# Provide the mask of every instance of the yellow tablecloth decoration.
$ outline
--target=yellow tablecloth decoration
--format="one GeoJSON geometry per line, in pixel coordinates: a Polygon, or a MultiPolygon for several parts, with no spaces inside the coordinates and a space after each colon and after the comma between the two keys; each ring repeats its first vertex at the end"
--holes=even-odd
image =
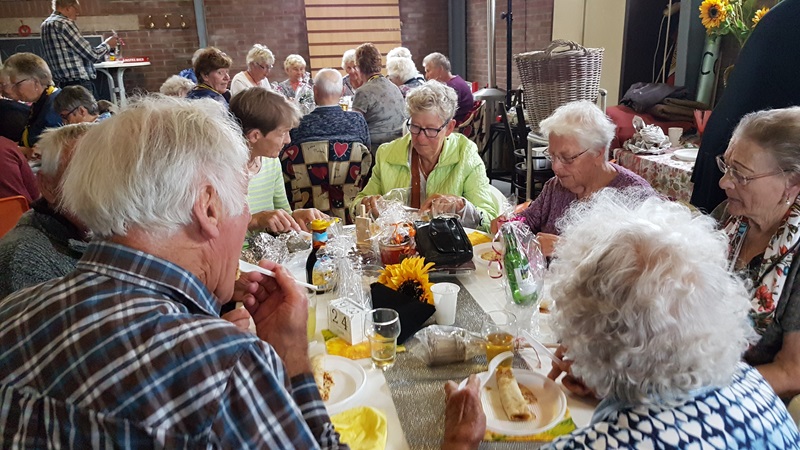
{"type": "Polygon", "coordinates": [[[349,445],[352,450],[382,450],[385,448],[387,439],[387,420],[384,413],[372,407],[363,406],[350,409],[335,415],[330,418],[337,431],[340,435],[340,441],[349,445]]]}
{"type": "MultiPolygon", "coordinates": [[[[348,344],[346,341],[339,337],[329,330],[325,329],[320,331],[324,339],[327,353],[331,355],[341,356],[346,358],[355,360],[367,358],[370,358],[370,353],[369,342],[365,341],[359,344],[353,345],[348,344]]],[[[403,345],[397,345],[397,352],[402,352],[405,350],[403,345]]]]}
{"type": "Polygon", "coordinates": [[[511,436],[493,432],[487,429],[485,432],[484,441],[531,441],[548,442],[553,440],[560,436],[570,433],[576,429],[576,425],[572,419],[568,408],[564,418],[552,428],[544,432],[538,434],[521,436],[511,436]]]}

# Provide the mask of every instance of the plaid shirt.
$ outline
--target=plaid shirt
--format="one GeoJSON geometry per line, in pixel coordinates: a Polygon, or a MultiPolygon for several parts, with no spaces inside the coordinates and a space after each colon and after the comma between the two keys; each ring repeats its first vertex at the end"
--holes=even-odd
{"type": "Polygon", "coordinates": [[[41,35],[44,51],[44,56],[55,80],[59,82],[96,79],[96,71],[93,64],[104,60],[104,56],[110,51],[110,46],[104,43],[96,47],[92,47],[90,43],[82,36],[75,22],[56,11],[47,18],[41,25],[41,35]]]}
{"type": "Polygon", "coordinates": [[[120,245],[102,242],[90,244],[74,273],[18,292],[0,301],[0,427],[4,447],[42,448],[49,447],[86,448],[116,447],[131,448],[342,448],[310,373],[288,379],[281,361],[271,346],[217,317],[218,301],[196,277],[172,263],[120,245]]]}

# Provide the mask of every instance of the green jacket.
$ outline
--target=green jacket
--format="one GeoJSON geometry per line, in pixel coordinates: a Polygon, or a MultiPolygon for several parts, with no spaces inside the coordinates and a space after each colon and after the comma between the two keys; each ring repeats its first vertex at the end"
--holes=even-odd
{"type": "MultiPolygon", "coordinates": [[[[491,221],[499,215],[500,205],[497,197],[493,191],[486,173],[485,165],[478,153],[476,145],[466,137],[458,133],[453,133],[446,139],[438,162],[427,178],[426,192],[428,196],[432,194],[449,194],[463,197],[474,205],[481,213],[483,217],[481,229],[488,227],[491,221]]],[[[408,134],[391,142],[381,145],[377,151],[376,160],[372,170],[372,175],[367,185],[355,198],[353,204],[353,215],[356,207],[364,197],[374,195],[385,195],[390,189],[411,187],[411,178],[408,155],[412,136],[408,134]]]]}

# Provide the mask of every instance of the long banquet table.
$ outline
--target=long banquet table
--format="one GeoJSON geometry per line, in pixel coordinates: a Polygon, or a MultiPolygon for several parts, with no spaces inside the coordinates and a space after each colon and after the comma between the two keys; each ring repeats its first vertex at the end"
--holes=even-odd
{"type": "MultiPolygon", "coordinates": [[[[356,361],[367,373],[366,385],[358,394],[331,414],[359,406],[371,406],[383,412],[387,417],[388,435],[386,450],[439,448],[443,434],[444,414],[444,385],[446,380],[460,381],[469,374],[485,371],[485,358],[479,357],[472,362],[428,368],[407,353],[400,353],[394,367],[389,369],[386,374],[372,367],[369,358],[356,361]]],[[[478,267],[474,273],[462,274],[432,281],[455,281],[463,287],[459,294],[456,321],[455,325],[474,331],[479,331],[482,315],[487,311],[505,308],[505,293],[500,280],[490,278],[485,268],[478,267]]],[[[559,384],[566,395],[569,411],[577,427],[586,426],[590,421],[596,402],[576,397],[559,384]]],[[[310,351],[312,355],[326,351],[319,331],[327,326],[327,296],[322,295],[317,298],[317,333],[310,351]]],[[[542,443],[484,442],[480,448],[535,448],[542,443]]],[[[550,368],[550,361],[542,360],[542,367],[532,369],[546,375],[550,368]]],[[[298,268],[292,268],[295,273],[298,268]]],[[[521,363],[516,361],[515,366],[521,363]]]]}

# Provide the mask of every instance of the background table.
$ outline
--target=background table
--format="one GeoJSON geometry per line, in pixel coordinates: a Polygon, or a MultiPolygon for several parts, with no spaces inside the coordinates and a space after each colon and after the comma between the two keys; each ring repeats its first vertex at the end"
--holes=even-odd
{"type": "Polygon", "coordinates": [[[693,186],[691,178],[694,167],[694,162],[682,161],[674,158],[671,151],[660,155],[650,155],[636,154],[621,148],[616,148],[613,154],[618,164],[630,170],[644,178],[655,190],[671,199],[688,203],[691,197],[693,186]]]}
{"type": "Polygon", "coordinates": [[[110,61],[106,62],[94,64],[95,68],[106,76],[108,80],[110,89],[111,101],[121,107],[126,106],[127,102],[126,92],[124,84],[124,73],[126,69],[137,67],[149,66],[151,62],[129,62],[110,61]],[[113,76],[112,71],[116,73],[113,76]]]}

